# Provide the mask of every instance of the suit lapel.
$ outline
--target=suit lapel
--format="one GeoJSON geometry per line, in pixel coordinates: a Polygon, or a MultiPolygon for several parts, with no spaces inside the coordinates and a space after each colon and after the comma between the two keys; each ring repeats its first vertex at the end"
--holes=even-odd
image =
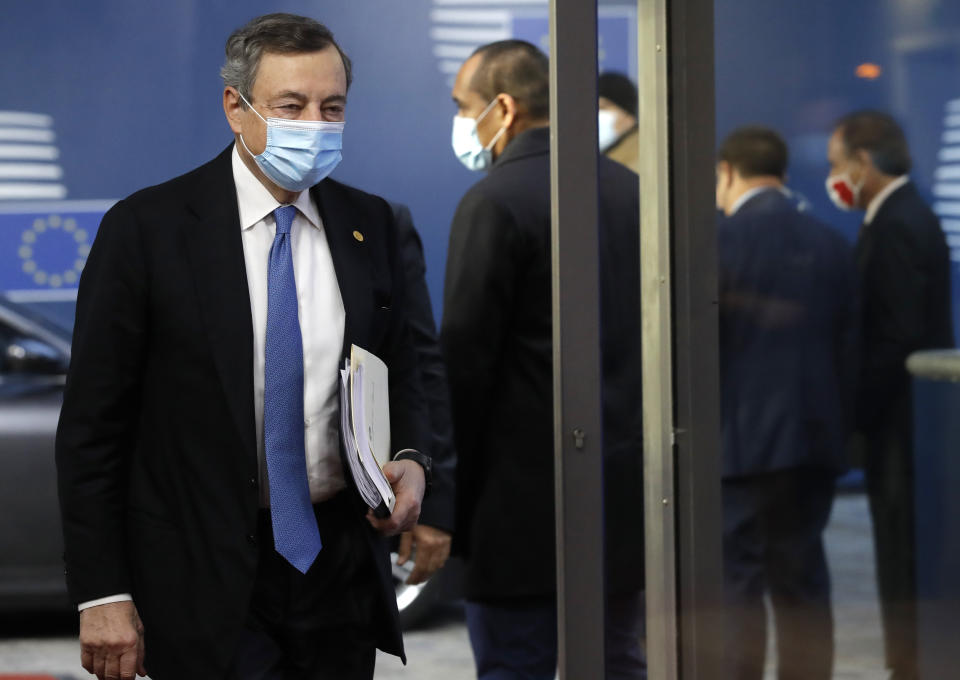
{"type": "Polygon", "coordinates": [[[876,237],[877,228],[875,225],[882,224],[893,214],[897,213],[900,202],[909,200],[916,191],[912,183],[907,183],[893,191],[880,206],[869,225],[864,223],[860,227],[855,247],[857,266],[861,279],[865,276],[867,267],[869,266],[876,237]]]}
{"type": "MultiPolygon", "coordinates": [[[[255,414],[253,400],[253,328],[235,187],[232,174],[231,147],[203,169],[195,185],[196,192],[187,202],[197,220],[180,226],[194,279],[206,332],[230,410],[250,460],[256,461],[255,414]]],[[[365,243],[356,236],[364,234],[364,225],[351,221],[353,210],[335,183],[326,180],[311,190],[318,206],[329,246],[345,311],[345,328],[342,355],[347,357],[351,343],[361,344],[370,322],[370,301],[372,296],[369,260],[365,243]]]]}
{"type": "Polygon", "coordinates": [[[369,259],[363,237],[366,226],[352,221],[355,217],[340,188],[330,180],[325,180],[312,189],[314,198],[318,206],[329,246],[345,312],[344,342],[342,352],[343,357],[348,356],[351,344],[362,345],[365,331],[369,326],[370,300],[372,296],[369,259]]]}
{"type": "Polygon", "coordinates": [[[253,338],[252,319],[235,188],[233,179],[230,147],[202,170],[202,174],[195,185],[196,192],[187,202],[197,218],[196,222],[181,225],[182,236],[193,274],[205,328],[230,411],[240,433],[247,457],[256,462],[255,414],[253,400],[253,338]]]}

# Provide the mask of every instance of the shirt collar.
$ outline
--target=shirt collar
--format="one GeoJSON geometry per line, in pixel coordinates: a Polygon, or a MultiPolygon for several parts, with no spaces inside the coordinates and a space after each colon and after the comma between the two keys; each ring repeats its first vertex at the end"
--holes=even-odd
{"type": "MultiPolygon", "coordinates": [[[[233,174],[236,188],[241,230],[250,229],[281,205],[245,164],[240,157],[238,148],[235,144],[232,156],[233,174]]],[[[292,205],[315,227],[321,228],[319,211],[308,189],[300,193],[292,205]]]]}
{"type": "Polygon", "coordinates": [[[864,224],[870,224],[873,220],[887,198],[898,189],[905,185],[909,180],[909,175],[902,175],[892,181],[871,200],[867,208],[864,219],[864,224]]]}
{"type": "Polygon", "coordinates": [[[755,187],[743,193],[732,206],[730,214],[731,217],[750,200],[761,193],[768,190],[780,190],[779,187],[767,185],[755,187]]]}

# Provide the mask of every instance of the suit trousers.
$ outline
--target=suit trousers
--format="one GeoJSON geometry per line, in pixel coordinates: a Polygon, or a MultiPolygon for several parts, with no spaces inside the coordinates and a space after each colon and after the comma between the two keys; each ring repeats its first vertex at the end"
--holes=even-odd
{"type": "Polygon", "coordinates": [[[878,587],[885,642],[886,665],[893,670],[895,680],[911,680],[917,676],[917,628],[916,609],[914,472],[912,438],[912,416],[909,396],[905,394],[895,402],[877,431],[867,434],[864,468],[873,526],[878,587]]]}
{"type": "Polygon", "coordinates": [[[260,559],[251,605],[228,680],[369,680],[373,678],[376,654],[374,620],[380,615],[379,588],[373,557],[363,532],[365,519],[350,504],[345,491],[334,499],[314,506],[323,546],[316,560],[306,574],[300,573],[275,551],[269,510],[260,511],[258,538],[260,559]]]}
{"type": "MultiPolygon", "coordinates": [[[[476,666],[478,680],[555,680],[558,660],[557,631],[558,623],[555,599],[493,603],[466,602],[467,626],[476,666]]],[[[643,593],[636,592],[622,595],[608,595],[606,613],[606,680],[646,680],[646,660],[643,647],[645,635],[645,613],[643,593]]]]}
{"type": "Polygon", "coordinates": [[[830,601],[830,580],[822,536],[830,515],[834,494],[835,475],[831,472],[812,468],[798,468],[738,478],[727,478],[722,483],[724,582],[726,613],[726,680],[759,680],[763,677],[767,636],[765,594],[769,594],[774,612],[778,657],[778,680],[829,680],[832,675],[833,653],[833,622],[830,601]]]}

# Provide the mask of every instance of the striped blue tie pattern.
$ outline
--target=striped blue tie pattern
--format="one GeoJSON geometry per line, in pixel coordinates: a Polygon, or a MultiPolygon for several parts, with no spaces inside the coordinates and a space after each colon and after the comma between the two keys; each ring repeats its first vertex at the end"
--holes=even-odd
{"type": "Polygon", "coordinates": [[[265,348],[264,402],[264,436],[275,549],[301,573],[306,573],[314,561],[322,546],[318,528],[311,502],[306,467],[304,435],[304,402],[302,341],[298,312],[298,301],[292,256],[291,229],[296,210],[295,206],[281,206],[275,210],[276,234],[269,256],[268,303],[265,348]]]}

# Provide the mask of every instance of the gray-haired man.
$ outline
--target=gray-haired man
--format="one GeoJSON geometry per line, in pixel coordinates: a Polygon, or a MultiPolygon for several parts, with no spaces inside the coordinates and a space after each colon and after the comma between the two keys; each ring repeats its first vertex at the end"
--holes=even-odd
{"type": "Polygon", "coordinates": [[[406,337],[402,278],[393,216],[387,202],[325,178],[338,162],[351,64],[323,25],[304,17],[276,14],[254,19],[228,39],[223,106],[236,142],[203,167],[119,202],[104,218],[81,282],[71,368],[56,444],[70,595],[79,608],[83,666],[100,678],[132,678],[149,670],[154,680],[204,678],[372,678],[376,647],[403,656],[384,535],[413,527],[429,477],[430,460],[420,453],[427,424],[414,351],[406,337]],[[392,442],[399,459],[384,467],[398,499],[392,515],[382,520],[367,516],[340,461],[338,370],[351,343],[371,350],[389,365],[392,442]]]}

